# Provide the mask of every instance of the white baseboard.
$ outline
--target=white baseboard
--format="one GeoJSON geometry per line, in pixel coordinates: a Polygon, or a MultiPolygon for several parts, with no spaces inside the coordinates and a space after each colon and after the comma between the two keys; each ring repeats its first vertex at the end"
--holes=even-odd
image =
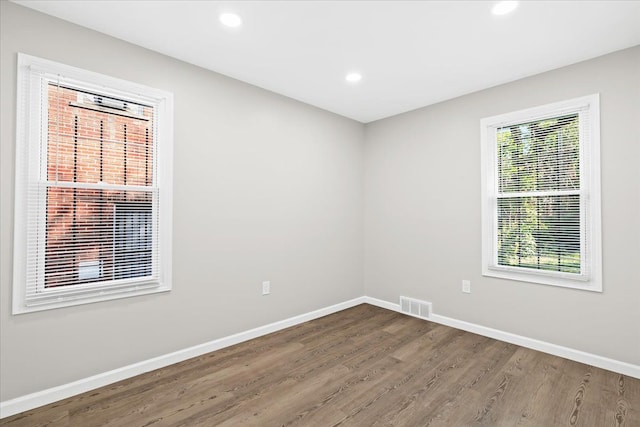
{"type": "MultiPolygon", "coordinates": [[[[428,320],[430,321],[495,339],[572,360],[640,379],[640,366],[608,358],[566,347],[526,337],[480,325],[432,313],[428,320]]],[[[399,304],[397,304],[371,297],[365,297],[364,302],[376,306],[394,311],[401,312],[399,304]]]]}
{"type": "Polygon", "coordinates": [[[214,351],[265,335],[318,318],[359,305],[365,302],[365,297],[359,297],[354,299],[276,322],[171,353],[160,356],[62,385],[9,400],[0,403],[0,419],[64,399],[138,375],[214,351]]]}

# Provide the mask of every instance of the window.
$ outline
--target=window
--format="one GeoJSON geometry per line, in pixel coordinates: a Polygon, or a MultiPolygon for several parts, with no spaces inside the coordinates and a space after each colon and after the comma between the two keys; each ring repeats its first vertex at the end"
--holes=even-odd
{"type": "Polygon", "coordinates": [[[171,290],[172,110],[172,95],[166,92],[26,55],[18,54],[18,119],[17,123],[13,314],[171,290]]]}
{"type": "Polygon", "coordinates": [[[113,278],[120,278],[143,277],[151,275],[152,257],[152,212],[150,203],[127,202],[114,204],[114,231],[113,258],[113,278]]]}
{"type": "Polygon", "coordinates": [[[600,219],[599,102],[598,94],[563,102],[483,119],[481,123],[482,154],[483,242],[483,275],[537,283],[596,291],[602,291],[600,219]]]}

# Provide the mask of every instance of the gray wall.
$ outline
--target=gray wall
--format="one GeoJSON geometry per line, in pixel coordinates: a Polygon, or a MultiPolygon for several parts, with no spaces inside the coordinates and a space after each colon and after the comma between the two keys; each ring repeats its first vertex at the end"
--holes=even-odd
{"type": "Polygon", "coordinates": [[[309,106],[1,0],[1,157],[0,372],[2,401],[48,388],[333,304],[363,295],[362,268],[362,175],[364,125],[309,106]],[[15,316],[11,315],[16,73],[16,52],[22,52],[174,92],[175,116],[173,291],[167,294],[133,298],[15,316]],[[261,281],[271,279],[272,295],[261,297],[261,281]]]}
{"type": "Polygon", "coordinates": [[[366,125],[365,142],[365,293],[370,296],[397,303],[400,295],[415,297],[433,302],[434,313],[640,365],[640,103],[640,46],[587,61],[366,125]],[[594,93],[601,94],[601,144],[603,251],[603,294],[483,277],[481,271],[480,118],[594,93]],[[472,294],[462,294],[460,284],[463,279],[471,280],[472,294]]]}

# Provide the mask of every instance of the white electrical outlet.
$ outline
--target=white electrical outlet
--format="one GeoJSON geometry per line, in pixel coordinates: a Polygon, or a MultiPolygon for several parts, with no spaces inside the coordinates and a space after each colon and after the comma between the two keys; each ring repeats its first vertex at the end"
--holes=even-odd
{"type": "Polygon", "coordinates": [[[462,280],[462,292],[467,293],[471,293],[471,289],[470,287],[471,285],[469,280],[462,280]]]}
{"type": "Polygon", "coordinates": [[[266,295],[270,294],[270,281],[263,281],[262,284],[262,295],[266,295]]]}

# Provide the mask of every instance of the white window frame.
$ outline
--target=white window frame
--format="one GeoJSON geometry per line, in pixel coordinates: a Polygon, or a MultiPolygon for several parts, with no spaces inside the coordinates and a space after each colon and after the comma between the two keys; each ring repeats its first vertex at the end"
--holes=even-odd
{"type": "MultiPolygon", "coordinates": [[[[173,95],[168,92],[25,54],[18,53],[15,193],[13,294],[12,303],[13,314],[18,314],[115,299],[169,291],[172,287],[172,187],[173,165],[173,95]],[[37,245],[38,260],[39,266],[34,266],[28,258],[29,248],[28,229],[35,216],[46,215],[46,201],[44,197],[39,198],[39,207],[30,211],[29,205],[42,189],[47,178],[47,98],[42,85],[51,76],[62,76],[66,82],[75,82],[79,88],[92,90],[100,94],[141,102],[154,108],[155,161],[157,165],[157,175],[153,181],[153,190],[158,197],[154,197],[153,207],[158,213],[158,248],[153,255],[158,261],[153,280],[126,279],[114,286],[108,282],[55,288],[52,292],[46,293],[40,283],[44,281],[44,241],[37,245]],[[33,274],[33,268],[38,268],[38,299],[27,293],[27,274],[33,274]]],[[[39,221],[43,229],[45,221],[39,221]]]]}
{"type": "Polygon", "coordinates": [[[600,128],[599,93],[587,96],[494,116],[482,119],[480,126],[481,131],[482,217],[482,275],[487,276],[598,292],[602,292],[601,218],[600,173],[600,128]],[[498,265],[497,240],[498,220],[497,216],[498,185],[497,162],[497,129],[501,127],[530,122],[564,115],[578,112],[579,117],[580,171],[580,219],[581,241],[581,274],[537,270],[532,268],[498,265]]]}

